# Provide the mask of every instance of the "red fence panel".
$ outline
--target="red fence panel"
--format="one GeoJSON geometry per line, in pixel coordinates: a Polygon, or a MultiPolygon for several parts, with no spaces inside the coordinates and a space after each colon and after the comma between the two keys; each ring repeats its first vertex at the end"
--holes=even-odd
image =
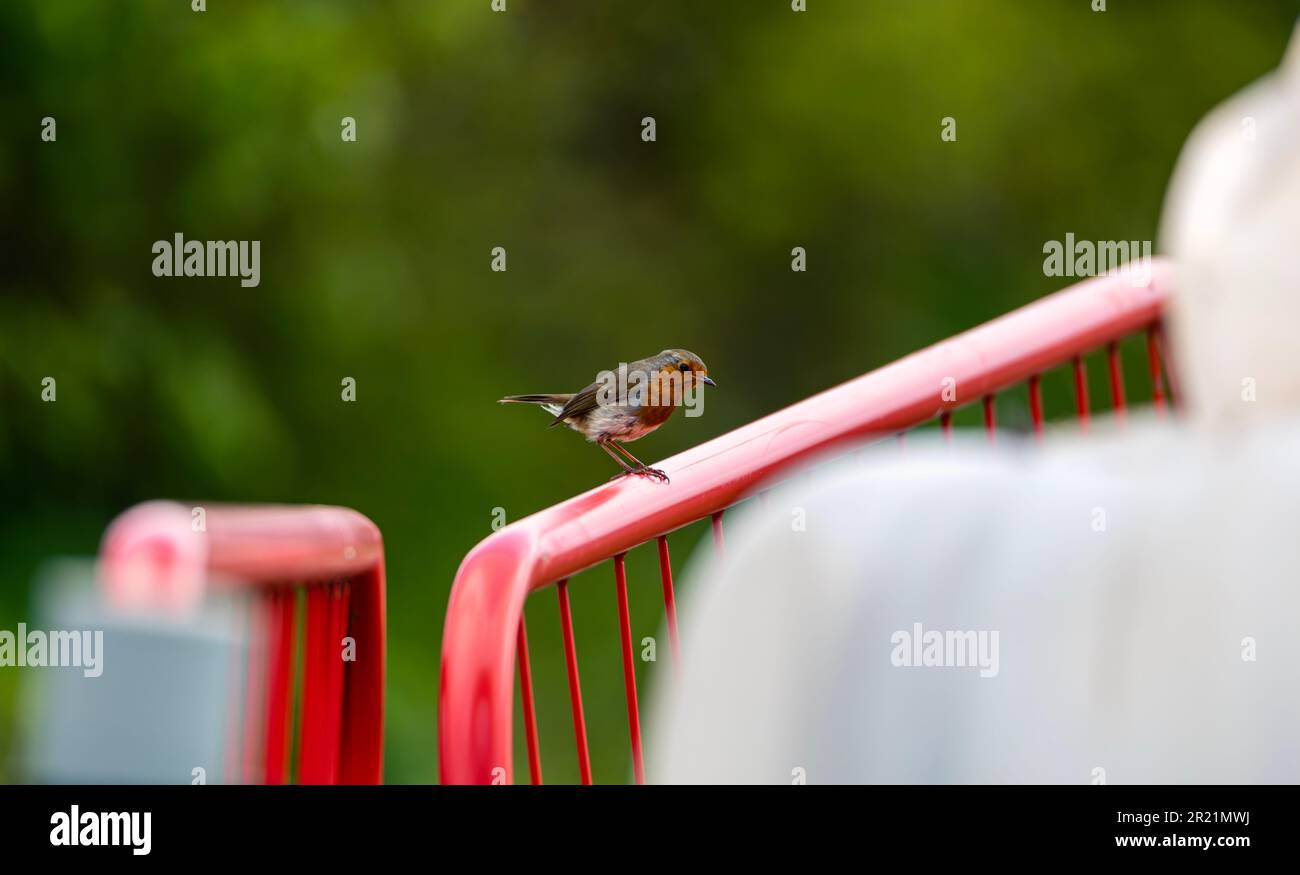
{"type": "Polygon", "coordinates": [[[193,508],[170,502],[148,502],[125,511],[109,527],[100,548],[100,568],[109,601],[124,610],[183,611],[200,601],[209,587],[253,587],[251,639],[264,645],[251,650],[242,704],[243,731],[230,731],[227,746],[240,749],[244,782],[285,783],[290,776],[290,764],[295,631],[305,637],[302,710],[298,717],[298,780],[304,783],[380,783],[382,774],[385,644],[385,579],[383,545],[378,527],[358,512],[338,507],[202,505],[193,508]],[[299,590],[306,592],[306,630],[299,629],[297,603],[299,590]],[[344,637],[351,639],[351,658],[345,658],[344,637]]]}
{"type": "MultiPolygon", "coordinates": [[[[444,626],[439,715],[439,758],[442,780],[447,783],[491,782],[496,768],[513,779],[512,698],[516,647],[525,599],[535,590],[558,582],[577,745],[584,783],[591,777],[565,582],[576,573],[613,557],[620,574],[619,557],[635,546],[658,538],[666,560],[665,534],[700,519],[712,518],[716,550],[723,547],[722,511],[800,462],[834,448],[869,438],[898,434],[936,417],[947,435],[953,409],[983,403],[985,427],[994,436],[994,397],[1010,387],[1028,384],[1034,433],[1042,429],[1041,373],[1076,361],[1076,410],[1086,417],[1087,403],[1081,356],[1105,348],[1116,409],[1124,406],[1117,341],[1143,331],[1150,337],[1148,364],[1156,406],[1164,404],[1158,348],[1159,323],[1172,281],[1172,266],[1155,260],[1148,282],[1136,285],[1128,274],[1087,280],[659,463],[672,480],[667,486],[637,478],[621,478],[525,518],[489,536],[464,558],[455,578],[444,626]],[[949,380],[956,395],[942,393],[949,380]]],[[[633,676],[627,681],[632,760],[638,781],[643,773],[633,676]]],[[[672,630],[676,628],[668,568],[664,567],[665,593],[672,630]]],[[[536,757],[537,738],[529,738],[530,761],[536,757]]],[[[535,781],[540,779],[540,764],[529,762],[535,781]]],[[[619,612],[626,610],[620,589],[619,612]]]]}

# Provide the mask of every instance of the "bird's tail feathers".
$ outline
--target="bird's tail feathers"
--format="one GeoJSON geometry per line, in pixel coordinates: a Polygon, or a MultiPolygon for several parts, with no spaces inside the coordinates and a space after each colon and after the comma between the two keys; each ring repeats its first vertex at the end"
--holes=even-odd
{"type": "MultiPolygon", "coordinates": [[[[558,415],[563,409],[565,405],[572,398],[572,394],[526,394],[509,396],[500,399],[499,403],[518,403],[535,404],[541,406],[544,411],[553,416],[558,415]]],[[[560,420],[556,420],[551,426],[558,424],[560,420]]]]}
{"type": "Polygon", "coordinates": [[[563,406],[572,396],[568,394],[526,394],[522,395],[510,395],[500,399],[499,403],[526,403],[542,405],[558,405],[563,406]]]}

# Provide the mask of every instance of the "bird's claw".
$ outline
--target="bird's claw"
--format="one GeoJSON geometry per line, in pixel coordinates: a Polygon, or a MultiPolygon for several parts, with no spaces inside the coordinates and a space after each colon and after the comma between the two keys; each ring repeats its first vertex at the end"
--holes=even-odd
{"type": "Polygon", "coordinates": [[[627,469],[612,476],[609,480],[616,480],[629,475],[637,475],[650,477],[666,484],[670,482],[669,478],[662,470],[643,465],[642,467],[633,469],[627,469]]]}
{"type": "Polygon", "coordinates": [[[670,481],[666,473],[659,469],[645,466],[639,469],[635,473],[651,477],[665,484],[669,483],[670,481]]]}

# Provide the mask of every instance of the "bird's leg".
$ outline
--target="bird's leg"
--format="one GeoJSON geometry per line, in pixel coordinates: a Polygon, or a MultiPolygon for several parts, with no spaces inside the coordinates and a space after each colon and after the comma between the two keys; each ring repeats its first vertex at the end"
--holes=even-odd
{"type": "Polygon", "coordinates": [[[634,464],[638,470],[648,467],[627,450],[625,446],[612,439],[608,442],[625,458],[634,464]]]}
{"type": "Polygon", "coordinates": [[[606,440],[602,439],[596,441],[597,445],[601,447],[607,454],[617,462],[623,471],[610,480],[629,473],[635,473],[635,469],[631,468],[623,459],[612,450],[606,440]]]}
{"type": "Polygon", "coordinates": [[[617,440],[610,439],[609,443],[636,466],[634,473],[641,473],[656,478],[666,483],[670,480],[662,470],[647,466],[633,455],[621,444],[617,440]]]}

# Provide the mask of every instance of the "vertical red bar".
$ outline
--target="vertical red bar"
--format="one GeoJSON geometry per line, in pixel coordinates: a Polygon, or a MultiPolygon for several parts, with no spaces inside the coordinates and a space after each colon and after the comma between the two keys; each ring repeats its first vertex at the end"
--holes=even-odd
{"type": "Polygon", "coordinates": [[[573,626],[567,588],[568,580],[562,580],[557,585],[557,591],[566,661],[566,666],[580,773],[581,783],[585,785],[593,784],[580,685],[573,626]]]}
{"type": "Polygon", "coordinates": [[[1089,400],[1086,367],[1082,356],[1075,356],[1073,362],[1073,370],[1076,401],[1076,408],[1080,423],[1081,430],[1087,431],[1089,416],[1089,400]]]}
{"type": "Polygon", "coordinates": [[[946,443],[951,443],[952,433],[952,416],[951,411],[944,410],[940,416],[940,427],[946,443]]]}
{"type": "Polygon", "coordinates": [[[355,646],[355,659],[344,666],[344,696],[340,746],[340,782],[350,784],[377,784],[382,781],[383,757],[385,650],[385,572],[381,559],[371,568],[352,577],[348,582],[347,631],[355,646]]]}
{"type": "MultiPolygon", "coordinates": [[[[317,585],[324,592],[326,617],[321,644],[324,686],[320,704],[320,722],[318,730],[322,752],[322,771],[319,783],[334,784],[337,780],[337,727],[332,709],[336,701],[335,688],[336,668],[342,668],[342,655],[338,643],[341,635],[336,636],[335,631],[339,624],[338,585],[332,581],[317,585]]],[[[341,684],[342,673],[337,671],[337,678],[341,684]]],[[[341,689],[336,700],[341,702],[341,689]]]]}
{"type": "Polygon", "coordinates": [[[1149,368],[1152,386],[1153,402],[1158,414],[1163,416],[1166,406],[1157,336],[1157,325],[1149,326],[1146,334],[1149,368]]]}
{"type": "Polygon", "coordinates": [[[719,511],[711,515],[712,534],[715,548],[719,556],[725,554],[725,547],[722,523],[723,511],[719,511]]]}
{"type": "Polygon", "coordinates": [[[266,710],[266,685],[270,672],[270,663],[273,646],[271,641],[272,623],[271,593],[260,593],[249,599],[248,643],[245,657],[244,732],[242,744],[240,782],[247,784],[254,784],[264,780],[262,753],[267,733],[266,710]]]}
{"type": "Polygon", "coordinates": [[[305,784],[328,784],[331,757],[328,745],[327,729],[329,665],[332,648],[328,648],[329,628],[329,594],[325,585],[312,585],[307,590],[306,640],[304,646],[304,673],[302,703],[299,724],[299,782],[305,784]]]}
{"type": "Polygon", "coordinates": [[[901,432],[896,435],[900,451],[905,451],[906,447],[906,432],[901,432]]]}
{"type": "Polygon", "coordinates": [[[1040,378],[1037,374],[1029,378],[1028,385],[1030,408],[1033,430],[1036,438],[1041,438],[1043,433],[1043,416],[1040,378]]]}
{"type": "Polygon", "coordinates": [[[287,587],[277,587],[268,591],[266,595],[268,623],[267,634],[269,664],[268,671],[263,781],[267,784],[284,784],[287,780],[289,725],[293,671],[293,637],[296,600],[294,591],[287,587]]]}
{"type": "Polygon", "coordinates": [[[1117,341],[1113,341],[1108,344],[1107,351],[1109,378],[1112,404],[1117,419],[1122,425],[1125,415],[1125,404],[1124,383],[1121,358],[1117,341]]]}
{"type": "Polygon", "coordinates": [[[680,668],[680,656],[677,621],[670,556],[666,536],[661,534],[658,539],[658,551],[666,618],[668,629],[671,654],[673,660],[674,672],[680,668]]]}
{"type": "Polygon", "coordinates": [[[630,739],[635,781],[638,785],[645,783],[636,689],[635,667],[631,636],[625,567],[625,554],[620,553],[614,557],[622,652],[630,739]]]}
{"type": "Polygon", "coordinates": [[[329,768],[325,783],[338,784],[341,755],[341,747],[343,708],[345,692],[345,652],[355,649],[345,647],[349,622],[350,585],[346,579],[330,586],[330,633],[326,642],[326,649],[328,672],[328,693],[325,734],[326,744],[329,754],[329,768]]]}
{"type": "Polygon", "coordinates": [[[517,649],[522,705],[531,781],[533,785],[542,785],[542,778],[536,718],[530,665],[524,616],[521,612],[517,636],[517,649]]]}
{"type": "Polygon", "coordinates": [[[983,399],[983,415],[985,427],[990,443],[995,443],[996,439],[996,428],[994,400],[994,395],[986,395],[983,399]]]}

